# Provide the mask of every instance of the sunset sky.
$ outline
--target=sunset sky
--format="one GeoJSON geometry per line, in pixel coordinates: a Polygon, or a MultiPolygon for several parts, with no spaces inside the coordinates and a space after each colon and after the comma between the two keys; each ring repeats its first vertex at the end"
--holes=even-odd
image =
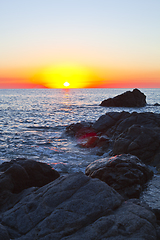
{"type": "Polygon", "coordinates": [[[0,0],[0,88],[39,88],[43,87],[54,88],[60,88],[67,87],[71,88],[92,87],[125,87],[130,88],[141,87],[160,87],[160,0],[53,0],[29,0],[25,1],[21,0],[0,0]]]}

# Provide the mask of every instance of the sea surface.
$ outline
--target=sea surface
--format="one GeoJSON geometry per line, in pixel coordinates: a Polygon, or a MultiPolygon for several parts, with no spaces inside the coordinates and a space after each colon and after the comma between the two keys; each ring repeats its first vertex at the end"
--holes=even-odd
{"type": "MultiPolygon", "coordinates": [[[[22,158],[33,159],[48,163],[57,170],[62,173],[68,173],[80,171],[84,172],[87,165],[100,157],[96,155],[96,149],[84,149],[79,147],[74,139],[69,137],[64,134],[66,126],[72,123],[76,123],[82,121],[96,121],[101,115],[111,111],[147,112],[160,113],[160,106],[152,106],[156,103],[160,103],[160,89],[140,89],[146,96],[147,106],[142,108],[122,108],[100,107],[99,105],[103,100],[132,89],[58,89],[0,89],[0,164],[4,161],[10,161],[11,159],[22,158]]],[[[106,152],[102,157],[108,156],[106,152]]]]}

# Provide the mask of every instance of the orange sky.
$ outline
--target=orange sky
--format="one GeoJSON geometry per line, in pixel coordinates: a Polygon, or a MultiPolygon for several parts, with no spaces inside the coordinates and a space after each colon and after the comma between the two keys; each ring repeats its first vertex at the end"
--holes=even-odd
{"type": "Polygon", "coordinates": [[[67,88],[85,88],[83,87],[92,88],[139,88],[160,88],[160,73],[157,71],[142,71],[138,70],[136,71],[132,70],[118,69],[98,69],[73,65],[64,64],[62,65],[57,65],[52,67],[48,67],[36,69],[13,69],[5,71],[1,71],[2,74],[0,78],[0,88],[64,88],[64,83],[68,81],[69,85],[67,88]]]}

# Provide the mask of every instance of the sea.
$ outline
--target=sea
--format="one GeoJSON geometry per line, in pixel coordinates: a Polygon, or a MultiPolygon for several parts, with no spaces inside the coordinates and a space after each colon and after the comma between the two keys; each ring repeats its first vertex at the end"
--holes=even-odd
{"type": "Polygon", "coordinates": [[[65,135],[65,131],[66,127],[71,124],[83,121],[88,121],[92,122],[96,121],[99,117],[107,112],[115,111],[118,112],[124,111],[133,112],[147,112],[160,113],[160,106],[154,106],[155,103],[160,103],[160,89],[140,89],[146,96],[147,105],[142,108],[122,108],[104,107],[98,106],[102,101],[110,97],[113,97],[128,90],[134,90],[132,89],[115,89],[107,88],[99,89],[93,88],[91,89],[0,89],[0,163],[18,158],[22,158],[31,159],[47,163],[61,173],[71,173],[80,171],[85,172],[85,167],[95,160],[108,156],[110,153],[105,153],[102,157],[98,156],[95,148],[89,149],[80,147],[74,138],[65,135]]]}

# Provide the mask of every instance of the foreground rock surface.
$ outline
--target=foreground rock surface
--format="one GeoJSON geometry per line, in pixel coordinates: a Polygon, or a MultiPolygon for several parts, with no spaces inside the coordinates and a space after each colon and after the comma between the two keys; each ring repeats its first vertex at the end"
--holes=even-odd
{"type": "Polygon", "coordinates": [[[126,199],[131,198],[139,198],[141,192],[145,183],[153,176],[153,172],[135,156],[127,154],[121,154],[123,155],[118,155],[114,157],[108,157],[101,159],[95,161],[89,165],[87,167],[85,172],[87,176],[89,176],[93,178],[98,178],[103,181],[107,183],[108,185],[112,187],[118,192],[126,199]]]}
{"type": "Polygon", "coordinates": [[[27,189],[28,193],[12,208],[2,213],[0,217],[0,233],[3,232],[3,239],[0,234],[0,240],[5,239],[30,240],[28,239],[36,240],[41,239],[46,240],[53,239],[57,240],[61,239],[66,240],[79,240],[84,239],[89,240],[93,239],[97,240],[106,239],[113,240],[142,239],[155,240],[159,239],[159,229],[156,223],[156,219],[155,214],[146,207],[140,204],[138,200],[132,200],[124,201],[122,197],[112,188],[98,179],[93,179],[84,175],[82,172],[60,177],[54,181],[38,189],[33,187],[32,190],[27,189]]]}
{"type": "Polygon", "coordinates": [[[146,97],[140,90],[136,89],[132,90],[134,91],[127,91],[121,94],[103,101],[102,102],[100,105],[100,106],[111,107],[144,107],[146,104],[146,97]]]}

